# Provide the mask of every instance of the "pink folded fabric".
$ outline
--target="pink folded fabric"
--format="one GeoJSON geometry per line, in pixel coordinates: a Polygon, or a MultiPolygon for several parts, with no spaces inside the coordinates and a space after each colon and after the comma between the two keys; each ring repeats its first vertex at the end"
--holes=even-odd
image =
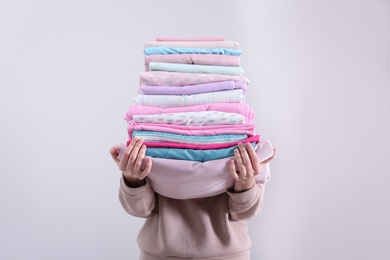
{"type": "MultiPolygon", "coordinates": [[[[229,157],[221,159],[203,162],[204,163],[184,160],[178,160],[158,158],[152,158],[152,168],[147,178],[150,180],[152,188],[155,192],[164,196],[176,199],[189,199],[207,197],[213,196],[224,193],[229,188],[233,186],[234,180],[231,176],[229,169],[229,162],[235,157],[229,157]]],[[[271,144],[268,140],[262,140],[255,149],[260,161],[264,161],[273,155],[273,148],[271,144]]],[[[264,183],[269,181],[271,176],[269,164],[255,177],[257,183],[264,183]]],[[[120,146],[119,159],[123,153],[126,143],[120,146]]]]}
{"type": "Polygon", "coordinates": [[[224,125],[202,126],[183,126],[177,125],[155,124],[150,124],[146,123],[138,124],[132,121],[129,121],[127,131],[129,136],[129,140],[132,140],[133,131],[138,130],[152,131],[163,132],[193,136],[194,135],[202,135],[206,136],[208,135],[231,134],[245,134],[249,136],[255,135],[255,123],[254,122],[237,125],[224,125]]]}
{"type": "Polygon", "coordinates": [[[126,114],[124,119],[128,121],[133,120],[133,116],[138,115],[149,115],[160,114],[173,113],[184,112],[207,111],[216,111],[241,114],[246,117],[246,122],[250,122],[254,119],[255,115],[255,111],[252,109],[248,103],[207,103],[209,104],[193,105],[194,106],[178,107],[164,108],[149,106],[135,105],[131,105],[127,113],[126,114]]]}
{"type": "MultiPolygon", "coordinates": [[[[221,149],[231,147],[236,145],[241,142],[244,143],[251,142],[251,143],[260,141],[260,135],[257,135],[246,138],[245,140],[231,142],[227,143],[209,144],[200,145],[200,144],[181,143],[165,142],[150,142],[144,141],[145,146],[147,147],[168,148],[191,149],[200,150],[204,150],[221,149]]],[[[127,146],[131,142],[130,140],[127,142],[127,146]]]]}
{"type": "Polygon", "coordinates": [[[244,76],[238,76],[215,74],[189,73],[173,72],[159,71],[149,71],[145,72],[140,72],[140,85],[150,85],[157,86],[161,85],[174,86],[181,86],[205,83],[224,81],[239,81],[244,82],[249,86],[249,80],[244,76]]]}
{"type": "Polygon", "coordinates": [[[186,64],[209,65],[232,66],[240,66],[240,56],[227,55],[209,54],[172,54],[168,55],[148,55],[144,57],[145,67],[145,71],[149,71],[149,62],[158,62],[175,63],[186,64]]]}
{"type": "Polygon", "coordinates": [[[215,48],[236,49],[240,49],[240,45],[239,42],[233,41],[228,41],[224,40],[226,41],[192,41],[194,42],[186,41],[151,41],[145,42],[144,46],[145,48],[152,47],[166,47],[191,48],[206,48],[211,49],[215,48]]]}
{"type": "Polygon", "coordinates": [[[155,41],[191,41],[189,42],[198,41],[224,41],[227,39],[224,37],[209,36],[201,37],[193,37],[187,38],[173,37],[159,36],[161,37],[156,37],[155,41]]]}

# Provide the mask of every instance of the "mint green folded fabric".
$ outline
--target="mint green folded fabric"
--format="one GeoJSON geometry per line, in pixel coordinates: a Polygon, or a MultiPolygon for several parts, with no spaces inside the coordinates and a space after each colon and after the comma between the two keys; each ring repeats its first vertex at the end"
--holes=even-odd
{"type": "Polygon", "coordinates": [[[185,64],[176,63],[156,62],[149,62],[149,71],[168,71],[173,72],[196,73],[217,74],[228,75],[241,76],[243,73],[243,68],[238,66],[221,66],[207,65],[185,64]]]}

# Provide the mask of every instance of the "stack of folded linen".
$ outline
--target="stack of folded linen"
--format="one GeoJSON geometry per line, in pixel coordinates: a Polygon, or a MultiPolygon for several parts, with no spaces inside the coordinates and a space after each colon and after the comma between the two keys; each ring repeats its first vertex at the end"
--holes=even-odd
{"type": "MultiPolygon", "coordinates": [[[[125,116],[128,123],[129,142],[134,138],[142,138],[147,148],[146,155],[152,157],[152,170],[148,177],[154,190],[165,196],[180,199],[198,198],[220,194],[233,185],[234,181],[229,172],[229,162],[233,157],[239,142],[245,143],[250,142],[255,149],[261,160],[269,158],[273,152],[269,141],[260,140],[260,135],[255,133],[254,110],[244,101],[249,81],[243,74],[243,69],[240,65],[241,52],[239,43],[220,37],[181,38],[159,37],[154,41],[145,42],[144,52],[145,72],[140,72],[140,83],[137,95],[125,116]]],[[[268,181],[270,177],[269,167],[266,167],[257,177],[258,182],[268,181]]]]}

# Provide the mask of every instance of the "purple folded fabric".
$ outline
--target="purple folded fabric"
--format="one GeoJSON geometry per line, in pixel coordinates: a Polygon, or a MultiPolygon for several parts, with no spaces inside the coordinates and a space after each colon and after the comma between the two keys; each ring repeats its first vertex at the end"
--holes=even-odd
{"type": "Polygon", "coordinates": [[[246,90],[248,85],[244,82],[238,81],[222,81],[220,82],[215,82],[199,84],[190,85],[182,86],[159,86],[141,85],[139,89],[142,94],[151,95],[186,95],[211,92],[227,90],[240,89],[246,90]]]}

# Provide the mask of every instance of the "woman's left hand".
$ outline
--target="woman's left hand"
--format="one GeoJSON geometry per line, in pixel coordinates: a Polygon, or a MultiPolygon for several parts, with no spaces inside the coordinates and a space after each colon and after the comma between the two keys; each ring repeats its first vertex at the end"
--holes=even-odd
{"type": "Polygon", "coordinates": [[[273,151],[273,155],[269,158],[261,162],[258,157],[255,150],[250,142],[245,145],[239,142],[238,147],[239,148],[234,150],[234,160],[230,160],[230,172],[235,181],[234,190],[237,192],[248,190],[254,186],[256,182],[255,179],[256,175],[260,174],[264,167],[268,163],[275,158],[276,150],[274,147],[273,151]]]}

